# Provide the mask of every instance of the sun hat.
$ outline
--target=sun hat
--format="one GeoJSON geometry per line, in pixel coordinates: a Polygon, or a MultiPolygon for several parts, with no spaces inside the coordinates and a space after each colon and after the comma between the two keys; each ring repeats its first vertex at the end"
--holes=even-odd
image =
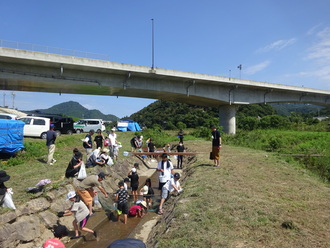
{"type": "Polygon", "coordinates": [[[111,131],[116,131],[116,128],[112,128],[111,131]]]}
{"type": "Polygon", "coordinates": [[[55,125],[54,124],[50,124],[50,127],[54,127],[55,125]]]}
{"type": "Polygon", "coordinates": [[[132,170],[132,173],[136,173],[136,168],[132,168],[131,172],[132,170]]]}
{"type": "Polygon", "coordinates": [[[148,194],[148,186],[146,185],[145,184],[141,191],[143,194],[144,195],[148,194]]]}
{"type": "Polygon", "coordinates": [[[6,172],[6,171],[1,170],[0,173],[0,182],[4,182],[9,180],[10,178],[9,174],[8,176],[6,172]]]}
{"type": "Polygon", "coordinates": [[[147,204],[146,201],[141,201],[140,204],[141,205],[146,208],[147,208],[147,204]]]}
{"type": "Polygon", "coordinates": [[[68,200],[76,196],[76,192],[72,191],[70,191],[67,195],[67,199],[65,200],[68,200]]]}
{"type": "Polygon", "coordinates": [[[95,133],[94,129],[91,129],[89,132],[94,134],[95,133]]]}
{"type": "Polygon", "coordinates": [[[102,151],[104,153],[108,153],[109,151],[109,149],[105,148],[103,148],[102,151]]]}

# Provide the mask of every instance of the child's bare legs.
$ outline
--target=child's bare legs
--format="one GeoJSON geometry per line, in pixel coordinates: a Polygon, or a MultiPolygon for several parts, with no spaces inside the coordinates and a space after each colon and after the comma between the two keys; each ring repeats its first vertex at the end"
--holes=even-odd
{"type": "Polygon", "coordinates": [[[124,216],[124,222],[122,223],[127,224],[127,214],[123,214],[124,216]]]}
{"type": "Polygon", "coordinates": [[[75,236],[79,236],[79,228],[77,223],[75,219],[72,223],[74,228],[75,234],[75,236]]]}

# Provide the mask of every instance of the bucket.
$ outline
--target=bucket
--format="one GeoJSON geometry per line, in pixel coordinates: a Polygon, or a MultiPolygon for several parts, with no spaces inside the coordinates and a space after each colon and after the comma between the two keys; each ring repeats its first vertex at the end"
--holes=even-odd
{"type": "Polygon", "coordinates": [[[129,153],[126,151],[124,151],[123,154],[124,156],[128,156],[129,153]]]}

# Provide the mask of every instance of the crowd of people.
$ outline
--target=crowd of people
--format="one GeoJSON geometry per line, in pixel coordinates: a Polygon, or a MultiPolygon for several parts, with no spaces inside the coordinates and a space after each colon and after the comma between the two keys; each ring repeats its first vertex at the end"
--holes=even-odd
{"type": "MultiPolygon", "coordinates": [[[[118,158],[118,152],[121,144],[117,139],[116,129],[113,127],[107,137],[102,134],[101,130],[97,130],[94,138],[95,130],[90,130],[83,140],[82,147],[85,149],[86,159],[84,163],[82,152],[78,148],[74,148],[72,156],[65,172],[65,177],[69,178],[73,178],[73,183],[75,190],[67,194],[67,200],[72,201],[72,206],[68,209],[59,212],[57,216],[62,217],[74,215],[73,225],[75,236],[70,238],[75,239],[81,237],[81,231],[93,234],[97,238],[97,232],[86,227],[89,218],[95,215],[93,208],[94,198],[97,192],[96,188],[108,199],[108,194],[101,184],[106,177],[105,173],[101,171],[96,175],[87,175],[86,168],[100,166],[112,165],[118,158]]],[[[129,171],[127,177],[118,182],[118,189],[114,195],[114,200],[118,206],[116,210],[118,221],[123,214],[122,222],[126,225],[128,216],[137,217],[142,218],[153,206],[155,193],[152,186],[151,178],[147,178],[142,186],[140,185],[139,168],[139,163],[134,163],[133,167],[129,171]],[[130,197],[134,204],[129,208],[129,203],[130,197]],[[143,197],[142,201],[139,196],[143,197]]],[[[156,171],[159,172],[159,180],[158,187],[160,198],[160,202],[157,213],[163,215],[163,205],[173,192],[181,193],[182,189],[179,182],[181,175],[174,171],[174,167],[168,152],[172,152],[170,144],[166,144],[163,148],[163,152],[160,157],[162,159],[158,162],[156,171]]],[[[220,167],[220,157],[221,139],[220,132],[214,127],[212,127],[212,151],[209,158],[214,160],[214,166],[220,167]]],[[[54,158],[56,135],[52,124],[47,134],[46,144],[48,148],[47,164],[53,165],[56,161],[54,158]]],[[[4,183],[9,180],[10,176],[4,171],[0,171],[0,206],[3,205],[5,196],[8,190],[4,183]]],[[[60,239],[67,234],[64,230],[63,226],[54,226],[54,238],[46,241],[45,244],[60,243],[60,239]]],[[[133,152],[143,152],[143,136],[139,135],[131,139],[131,147],[133,152]]],[[[180,153],[185,152],[186,149],[183,143],[184,136],[183,129],[178,133],[179,143],[176,147],[176,152],[180,153]]],[[[147,152],[155,152],[157,149],[151,137],[149,137],[146,142],[147,152]]],[[[183,169],[183,155],[177,155],[177,164],[176,168],[183,169]]],[[[148,158],[156,158],[156,155],[149,155],[148,158]]]]}

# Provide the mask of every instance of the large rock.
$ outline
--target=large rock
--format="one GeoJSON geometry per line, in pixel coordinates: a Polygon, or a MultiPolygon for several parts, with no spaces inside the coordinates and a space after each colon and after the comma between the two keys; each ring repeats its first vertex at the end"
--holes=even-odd
{"type": "Polygon", "coordinates": [[[4,214],[0,215],[0,225],[2,225],[6,223],[10,223],[16,220],[17,216],[17,215],[15,211],[12,211],[8,212],[4,214]]]}
{"type": "Polygon", "coordinates": [[[39,215],[43,224],[44,224],[46,228],[51,229],[49,228],[53,228],[54,224],[55,226],[58,220],[58,217],[53,213],[52,213],[49,211],[43,211],[45,212],[41,212],[39,215]]]}
{"type": "Polygon", "coordinates": [[[26,215],[37,213],[44,210],[48,209],[50,207],[50,203],[44,198],[43,197],[41,198],[37,198],[30,201],[25,204],[18,207],[17,210],[17,216],[26,215]]]}
{"type": "Polygon", "coordinates": [[[16,231],[16,238],[21,241],[24,242],[28,242],[33,240],[37,238],[41,235],[40,222],[38,217],[36,216],[22,216],[18,221],[11,225],[13,226],[15,231],[16,231]]]}

